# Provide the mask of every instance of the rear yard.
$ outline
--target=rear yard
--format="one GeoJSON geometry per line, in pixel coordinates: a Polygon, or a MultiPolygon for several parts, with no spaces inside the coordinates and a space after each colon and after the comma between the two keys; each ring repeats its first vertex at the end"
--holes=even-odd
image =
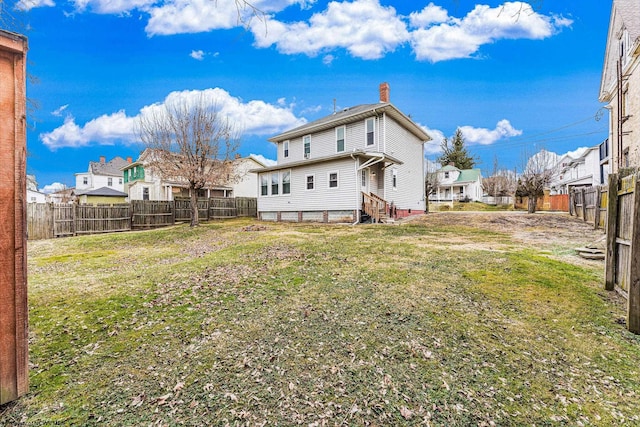
{"type": "Polygon", "coordinates": [[[0,408],[0,425],[239,425],[423,425],[446,426],[491,425],[639,425],[640,339],[624,329],[624,301],[602,289],[603,262],[579,259],[572,248],[601,239],[602,233],[565,214],[524,214],[516,212],[453,212],[432,214],[397,225],[350,226],[258,223],[248,219],[209,223],[193,230],[185,225],[159,230],[29,242],[29,268],[31,391],[25,398],[0,408]]]}

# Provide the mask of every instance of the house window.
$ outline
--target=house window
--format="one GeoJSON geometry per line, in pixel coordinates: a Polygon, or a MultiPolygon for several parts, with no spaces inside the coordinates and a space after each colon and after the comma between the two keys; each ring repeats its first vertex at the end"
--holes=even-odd
{"type": "Polygon", "coordinates": [[[268,176],[266,175],[261,175],[261,196],[267,196],[268,194],[268,176]]]}
{"type": "Polygon", "coordinates": [[[310,152],[311,136],[309,135],[303,137],[304,157],[306,159],[310,158],[310,152]]]}
{"type": "Polygon", "coordinates": [[[329,172],[329,177],[328,182],[329,180],[329,188],[338,188],[338,172],[331,172],[330,174],[329,172]]]}
{"type": "Polygon", "coordinates": [[[375,119],[373,118],[368,118],[370,119],[366,119],[366,146],[370,146],[374,144],[374,129],[375,119]]]}
{"type": "Polygon", "coordinates": [[[143,187],[142,192],[142,196],[143,200],[150,200],[149,195],[149,187],[143,187]]]}
{"type": "Polygon", "coordinates": [[[123,178],[119,178],[119,185],[122,185],[123,183],[123,178]]]}
{"type": "Polygon", "coordinates": [[[83,177],[83,185],[88,185],[88,177],[83,177]]]}
{"type": "Polygon", "coordinates": [[[341,152],[345,151],[345,126],[341,126],[341,127],[336,128],[336,152],[341,152]]]}
{"type": "Polygon", "coordinates": [[[112,178],[108,178],[108,186],[112,186],[113,184],[113,180],[112,178]]]}
{"type": "Polygon", "coordinates": [[[626,148],[623,153],[623,164],[625,168],[629,168],[630,167],[629,158],[629,148],[626,148]]]}
{"type": "Polygon", "coordinates": [[[314,175],[306,175],[305,179],[306,181],[306,189],[309,190],[313,190],[314,188],[314,175]]]}
{"type": "Polygon", "coordinates": [[[366,187],[366,179],[367,173],[366,175],[366,170],[363,169],[361,172],[361,183],[362,187],[366,187]]]}
{"type": "Polygon", "coordinates": [[[279,173],[276,172],[271,174],[271,195],[278,195],[279,193],[279,173]]]}
{"type": "Polygon", "coordinates": [[[290,194],[290,184],[291,172],[289,171],[284,171],[282,177],[282,194],[290,194]]]}
{"type": "Polygon", "coordinates": [[[449,178],[449,172],[444,172],[444,178],[447,179],[449,178]]]}
{"type": "Polygon", "coordinates": [[[284,158],[288,158],[289,156],[289,142],[288,140],[283,142],[283,156],[284,158]]]}
{"type": "Polygon", "coordinates": [[[395,190],[397,190],[397,172],[399,172],[395,169],[393,169],[392,172],[392,188],[395,190]]]}

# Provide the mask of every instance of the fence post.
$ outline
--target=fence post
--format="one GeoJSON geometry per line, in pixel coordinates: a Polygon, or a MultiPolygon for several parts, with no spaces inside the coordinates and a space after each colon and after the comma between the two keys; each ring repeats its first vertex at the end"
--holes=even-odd
{"type": "Polygon", "coordinates": [[[638,182],[640,175],[634,176],[634,188],[633,199],[631,244],[630,249],[630,267],[628,298],[628,321],[627,319],[628,330],[636,334],[640,334],[640,196],[638,193],[640,189],[638,182]]]}
{"type": "Polygon", "coordinates": [[[600,215],[601,197],[601,191],[600,187],[596,187],[597,191],[596,192],[596,200],[595,204],[594,221],[594,229],[598,229],[599,228],[600,218],[601,213],[600,215]]]}
{"type": "Polygon", "coordinates": [[[615,284],[616,274],[617,256],[616,245],[618,213],[618,184],[619,182],[617,174],[609,174],[608,193],[607,219],[606,230],[606,245],[605,276],[605,289],[609,291],[614,290],[615,284]]]}
{"type": "Polygon", "coordinates": [[[586,201],[585,189],[583,186],[581,189],[582,207],[582,211],[583,221],[586,222],[587,220],[586,210],[587,206],[586,201]]]}

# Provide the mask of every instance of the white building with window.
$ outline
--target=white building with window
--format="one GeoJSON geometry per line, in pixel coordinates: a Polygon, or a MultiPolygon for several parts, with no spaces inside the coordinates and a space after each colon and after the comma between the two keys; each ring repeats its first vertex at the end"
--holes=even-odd
{"type": "Polygon", "coordinates": [[[260,219],[270,221],[356,222],[367,216],[376,216],[378,209],[385,209],[384,214],[398,217],[423,213],[425,208],[424,169],[424,143],[431,139],[424,130],[389,102],[389,86],[384,82],[380,87],[380,103],[354,106],[268,139],[277,146],[277,165],[255,170],[259,175],[258,213],[260,219]]]}
{"type": "Polygon", "coordinates": [[[437,185],[430,197],[430,201],[438,202],[443,201],[449,202],[454,201],[481,201],[483,196],[482,177],[480,169],[459,169],[453,165],[447,165],[437,171],[437,185]]]}
{"type": "Polygon", "coordinates": [[[120,192],[124,191],[123,175],[121,169],[132,162],[130,157],[126,160],[121,157],[117,156],[107,162],[105,156],[101,156],[98,162],[89,161],[88,172],[76,173],[76,190],[86,192],[99,189],[105,187],[120,192]]]}

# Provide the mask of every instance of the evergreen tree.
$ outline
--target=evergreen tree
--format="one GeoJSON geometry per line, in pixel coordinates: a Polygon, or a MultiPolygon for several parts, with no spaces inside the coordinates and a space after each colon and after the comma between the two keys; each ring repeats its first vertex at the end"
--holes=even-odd
{"type": "Polygon", "coordinates": [[[443,153],[438,159],[438,162],[443,166],[453,163],[458,169],[472,169],[476,163],[476,159],[468,153],[463,135],[459,127],[455,133],[450,143],[447,137],[443,139],[441,146],[443,153]]]}

